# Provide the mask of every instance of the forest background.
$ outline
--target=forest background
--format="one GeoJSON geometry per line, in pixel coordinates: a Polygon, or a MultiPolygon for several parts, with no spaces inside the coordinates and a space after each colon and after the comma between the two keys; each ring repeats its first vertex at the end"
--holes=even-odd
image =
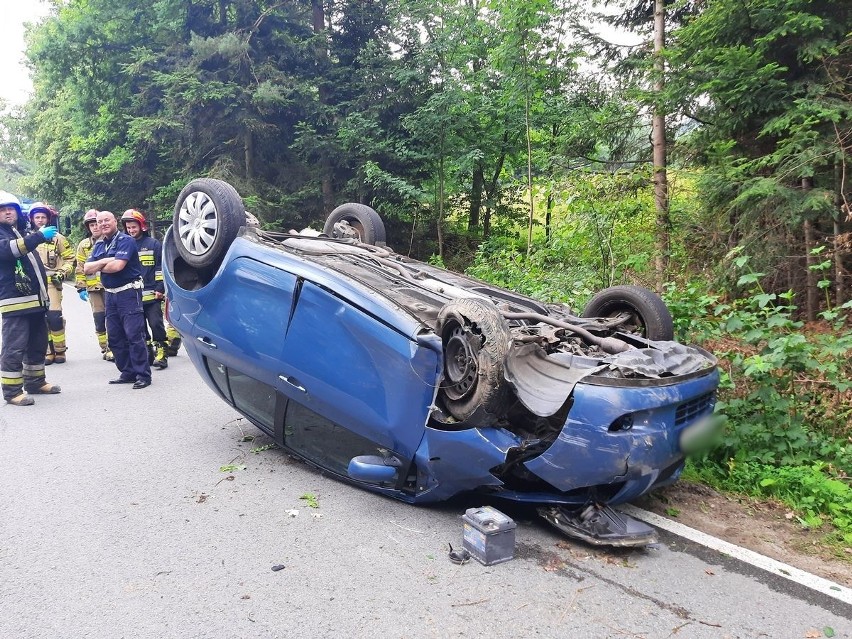
{"type": "Polygon", "coordinates": [[[852,306],[852,230],[848,160],[852,144],[852,5],[846,0],[686,0],[604,4],[549,0],[55,0],[49,17],[27,29],[27,56],[33,73],[34,95],[22,108],[4,108],[0,123],[0,180],[6,189],[54,203],[75,230],[84,210],[140,208],[165,228],[177,193],[191,179],[207,175],[231,182],[266,228],[279,230],[319,224],[338,203],[355,200],[376,208],[385,220],[391,247],[547,300],[580,308],[593,291],[621,282],[648,286],[662,293],[675,318],[677,337],[715,351],[724,375],[717,409],[728,425],[715,447],[690,460],[688,474],[723,489],[785,500],[803,526],[824,530],[828,544],[852,561],[852,381],[850,313],[852,306]],[[589,28],[607,22],[633,33],[635,46],[612,46],[589,28]]]}

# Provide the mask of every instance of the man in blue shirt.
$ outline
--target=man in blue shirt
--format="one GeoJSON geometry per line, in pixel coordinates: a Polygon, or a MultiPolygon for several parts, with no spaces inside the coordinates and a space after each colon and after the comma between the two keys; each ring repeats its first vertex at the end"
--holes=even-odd
{"type": "Polygon", "coordinates": [[[116,379],[110,380],[110,384],[133,384],[133,389],[141,389],[151,385],[151,372],[145,340],[145,321],[142,302],[143,285],[141,264],[135,240],[125,233],[119,231],[115,215],[108,211],[100,211],[96,219],[103,236],[94,247],[91,255],[84,266],[84,275],[90,275],[99,272],[105,293],[106,326],[109,346],[121,375],[116,379]]]}

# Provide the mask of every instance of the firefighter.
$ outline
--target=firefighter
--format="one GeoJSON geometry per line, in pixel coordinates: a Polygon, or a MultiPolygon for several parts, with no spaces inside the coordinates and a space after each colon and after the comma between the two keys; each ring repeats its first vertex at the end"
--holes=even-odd
{"type": "Polygon", "coordinates": [[[182,343],[182,339],[179,332],[170,324],[166,321],[167,345],[166,351],[168,356],[177,356],[182,343]]]}
{"type": "Polygon", "coordinates": [[[45,315],[49,299],[47,289],[50,285],[36,247],[52,240],[57,231],[56,227],[48,226],[27,234],[26,218],[22,215],[20,201],[12,194],[0,190],[0,316],[2,320],[2,350],[0,354],[0,383],[5,401],[11,405],[24,406],[34,405],[33,394],[55,394],[60,392],[60,387],[46,382],[44,355],[48,341],[48,330],[45,315]]]}
{"type": "Polygon", "coordinates": [[[147,220],[143,213],[135,209],[129,209],[121,215],[121,221],[127,234],[135,239],[143,272],[143,288],[142,299],[144,315],[150,330],[151,341],[150,345],[153,356],[152,368],[165,369],[168,365],[167,336],[164,321],[162,302],[164,298],[164,286],[161,265],[162,244],[157,240],[150,237],[147,220]]]}
{"type": "Polygon", "coordinates": [[[97,223],[97,209],[89,209],[84,215],[83,224],[86,237],[77,244],[76,253],[75,287],[81,299],[89,302],[92,312],[98,343],[104,360],[112,362],[114,357],[108,345],[105,318],[104,290],[100,280],[100,273],[96,272],[88,276],[83,273],[83,266],[92,252],[94,245],[100,238],[102,234],[97,223]]]}
{"type": "MultiPolygon", "coordinates": [[[[49,341],[45,359],[45,365],[66,363],[66,353],[65,320],[62,313],[62,300],[63,282],[71,277],[74,270],[75,254],[68,240],[61,233],[56,233],[53,240],[39,245],[37,250],[45,267],[48,279],[49,307],[47,313],[47,323],[49,331],[49,341]]],[[[29,216],[32,229],[37,231],[44,227],[57,226],[58,215],[55,209],[42,202],[36,202],[30,207],[29,216]]]]}

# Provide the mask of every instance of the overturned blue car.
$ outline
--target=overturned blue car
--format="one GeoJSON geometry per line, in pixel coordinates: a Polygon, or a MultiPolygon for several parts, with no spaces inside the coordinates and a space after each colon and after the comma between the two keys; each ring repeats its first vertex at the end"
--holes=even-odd
{"type": "Polygon", "coordinates": [[[692,447],[711,430],[719,376],[715,358],[704,350],[673,341],[672,319],[663,301],[648,289],[632,286],[615,286],[596,294],[578,316],[564,305],[549,304],[397,254],[386,246],[383,222],[375,210],[360,204],[344,204],[330,213],[322,232],[268,232],[260,229],[233,187],[222,181],[204,178],[191,181],[177,198],[172,225],[165,237],[163,263],[169,321],[181,334],[194,366],[212,389],[282,447],[328,473],[372,491],[413,503],[435,502],[467,491],[537,505],[541,516],[568,535],[594,544],[641,545],[654,541],[654,530],[611,508],[676,480],[692,447]]]}

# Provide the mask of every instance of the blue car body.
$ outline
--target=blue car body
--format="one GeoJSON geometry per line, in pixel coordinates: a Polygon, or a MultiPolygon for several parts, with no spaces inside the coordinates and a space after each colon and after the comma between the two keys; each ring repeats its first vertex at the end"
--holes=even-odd
{"type": "MultiPolygon", "coordinates": [[[[177,249],[174,227],[165,235],[163,260],[169,322],[181,333],[189,356],[209,387],[283,447],[324,470],[370,490],[412,503],[435,502],[469,490],[503,498],[540,504],[622,503],[676,479],[684,466],[684,434],[703,427],[714,408],[719,376],[713,357],[699,349],[612,333],[630,345],[630,352],[671,356],[677,364],[647,376],[636,373],[648,364],[625,363],[627,355],[587,354],[577,349],[550,356],[539,345],[511,355],[514,381],[502,391],[511,396],[505,412],[468,423],[449,414],[442,399],[447,364],[436,301],[446,301],[463,291],[540,316],[553,308],[496,287],[377,249],[317,238],[276,236],[244,226],[219,263],[206,271],[188,267],[177,249]]],[[[533,319],[513,322],[513,342],[554,343],[557,339],[532,327],[533,319]]]]}

